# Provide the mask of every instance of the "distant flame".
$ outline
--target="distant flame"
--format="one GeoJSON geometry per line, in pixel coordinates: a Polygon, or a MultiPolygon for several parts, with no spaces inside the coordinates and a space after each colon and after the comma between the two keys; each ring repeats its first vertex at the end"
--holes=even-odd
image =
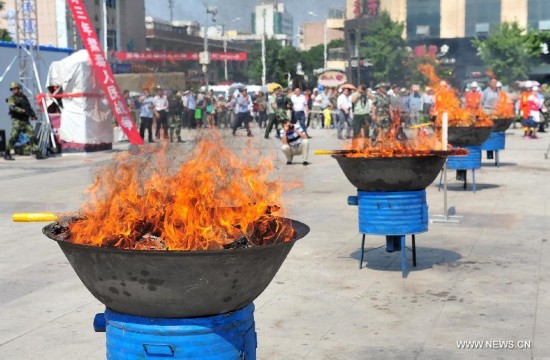
{"type": "Polygon", "coordinates": [[[282,198],[283,185],[281,180],[269,180],[273,166],[270,159],[262,158],[258,152],[249,148],[238,156],[224,146],[222,139],[215,131],[199,142],[189,158],[176,169],[171,169],[177,155],[169,151],[167,143],[149,155],[151,148],[143,148],[138,155],[125,154],[120,156],[109,166],[101,170],[96,177],[94,185],[89,188],[90,199],[81,209],[81,220],[69,224],[70,233],[68,241],[95,246],[142,250],[150,248],[149,243],[156,244],[155,239],[159,239],[166,250],[218,250],[244,236],[261,245],[292,240],[294,233],[290,221],[279,217],[285,214],[282,198]],[[271,214],[277,210],[277,217],[271,214]]]}
{"type": "Polygon", "coordinates": [[[493,125],[492,121],[488,117],[480,108],[473,113],[469,110],[462,107],[459,99],[454,89],[453,89],[441,80],[436,74],[432,65],[424,64],[419,66],[420,72],[429,79],[430,83],[434,90],[435,94],[435,104],[434,109],[436,117],[436,127],[440,127],[442,119],[443,113],[448,113],[448,122],[449,126],[458,127],[466,127],[470,126],[483,127],[489,127],[493,125]]]}
{"type": "Polygon", "coordinates": [[[514,106],[509,100],[505,92],[501,90],[499,95],[499,99],[496,105],[495,111],[491,116],[492,119],[509,119],[515,117],[514,106]]]}

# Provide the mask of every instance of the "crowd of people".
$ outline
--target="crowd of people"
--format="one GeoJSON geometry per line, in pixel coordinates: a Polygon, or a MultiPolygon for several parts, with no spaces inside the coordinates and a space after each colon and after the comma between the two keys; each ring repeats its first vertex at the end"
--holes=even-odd
{"type": "MultiPolygon", "coordinates": [[[[251,122],[255,121],[267,140],[274,131],[275,136],[283,141],[283,150],[290,164],[294,155],[304,154],[304,165],[308,164],[307,153],[310,128],[334,129],[338,139],[364,137],[376,143],[382,135],[393,129],[399,137],[405,137],[403,128],[432,120],[437,106],[437,96],[432,88],[426,87],[422,90],[416,83],[407,88],[382,82],[372,88],[361,85],[356,88],[350,85],[334,88],[319,87],[303,91],[299,88],[284,90],[280,85],[269,88],[269,92],[248,93],[245,86],[230,94],[216,94],[202,86],[197,93],[193,90],[177,91],[156,87],[153,94],[150,89],[144,88],[139,96],[129,97],[129,91],[123,91],[129,106],[133,111],[142,138],[152,143],[162,138],[175,142],[183,142],[180,130],[213,127],[231,129],[234,136],[241,128],[246,131],[247,136],[252,137],[251,122]],[[399,119],[399,128],[394,128],[396,115],[399,119]]],[[[524,82],[519,90],[506,92],[502,90],[502,84],[493,78],[482,91],[477,82],[473,81],[459,94],[463,107],[474,112],[479,109],[490,115],[495,112],[496,106],[503,98],[515,106],[515,114],[521,121],[525,138],[537,139],[537,132],[545,132],[550,118],[550,95],[546,83],[539,87],[531,81],[524,82]]],[[[30,117],[35,116],[29,102],[20,91],[20,85],[13,83],[10,89],[13,93],[10,99],[10,111],[14,125],[5,159],[12,160],[10,152],[22,135],[30,139],[29,143],[36,147],[35,134],[26,127],[30,117]]]]}
{"type": "MultiPolygon", "coordinates": [[[[374,142],[380,132],[388,128],[392,118],[398,114],[402,125],[409,126],[428,121],[433,118],[436,95],[431,87],[425,87],[421,92],[421,86],[414,84],[407,88],[382,82],[371,88],[361,85],[356,89],[350,86],[337,89],[320,87],[303,91],[299,88],[285,90],[280,86],[267,93],[249,94],[244,87],[230,95],[216,94],[212,91],[206,92],[203,86],[196,94],[193,90],[179,91],[166,91],[158,87],[155,94],[150,94],[149,89],[144,89],[142,95],[128,102],[140,114],[135,118],[140,124],[140,132],[143,137],[147,131],[149,141],[153,142],[153,135],[159,140],[161,131],[172,141],[181,141],[181,128],[191,129],[205,127],[214,127],[232,129],[235,135],[239,128],[245,127],[248,136],[253,136],[249,125],[254,120],[260,129],[264,129],[264,138],[269,138],[274,129],[276,137],[280,137],[279,131],[283,120],[288,119],[294,124],[299,123],[307,138],[312,137],[307,133],[310,128],[336,129],[336,134],[339,139],[361,136],[370,137],[374,142]],[[151,129],[156,124],[154,135],[151,129]]],[[[550,98],[546,85],[538,87],[526,82],[522,92],[503,92],[501,83],[494,79],[483,89],[474,81],[458,94],[465,108],[472,111],[479,109],[490,115],[503,96],[509,97],[509,102],[515,104],[517,117],[526,119],[532,117],[531,121],[537,122],[537,131],[545,131],[548,115],[547,109],[550,98]],[[524,110],[529,106],[529,114],[524,110]]]]}

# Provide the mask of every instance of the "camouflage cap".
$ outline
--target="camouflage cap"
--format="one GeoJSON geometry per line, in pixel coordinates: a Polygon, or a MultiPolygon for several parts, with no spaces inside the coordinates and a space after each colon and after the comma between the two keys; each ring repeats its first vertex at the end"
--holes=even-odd
{"type": "Polygon", "coordinates": [[[381,87],[386,87],[387,89],[390,85],[389,83],[385,82],[381,82],[375,85],[375,89],[377,89],[381,87]]]}
{"type": "Polygon", "coordinates": [[[15,81],[11,81],[9,87],[10,85],[10,90],[14,88],[18,88],[21,89],[21,85],[15,81]]]}

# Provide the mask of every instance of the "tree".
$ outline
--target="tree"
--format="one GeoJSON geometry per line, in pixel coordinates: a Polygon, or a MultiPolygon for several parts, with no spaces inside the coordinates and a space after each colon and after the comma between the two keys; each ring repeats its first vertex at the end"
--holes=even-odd
{"type": "Polygon", "coordinates": [[[523,80],[527,78],[529,74],[529,69],[532,64],[534,59],[540,54],[540,42],[533,31],[527,31],[519,26],[517,22],[510,23],[504,22],[499,29],[494,32],[490,33],[486,39],[481,39],[477,38],[471,41],[473,45],[478,51],[479,55],[487,68],[503,83],[510,83],[516,80],[523,80]]]}
{"type": "MultiPolygon", "coordinates": [[[[281,81],[278,72],[279,65],[277,64],[282,45],[276,39],[266,39],[265,43],[266,49],[266,82],[276,82],[281,81]]],[[[248,55],[249,59],[246,71],[247,77],[257,83],[261,83],[262,74],[261,45],[259,42],[252,45],[248,55]]]]}
{"type": "MultiPolygon", "coordinates": [[[[307,51],[300,51],[292,46],[283,47],[277,40],[267,38],[266,43],[266,83],[276,82],[284,86],[288,86],[288,72],[294,79],[297,64],[301,62],[304,73],[308,76],[310,84],[317,83],[313,71],[324,66],[324,44],[318,45],[307,51]]],[[[256,42],[251,48],[248,55],[249,61],[246,71],[249,79],[257,83],[261,83],[262,70],[261,53],[261,44],[256,42]]],[[[327,51],[332,48],[343,47],[343,40],[332,40],[327,46],[327,51]]]]}
{"type": "MultiPolygon", "coordinates": [[[[0,29],[0,41],[12,42],[13,41],[8,31],[4,29],[0,29]]],[[[5,5],[3,1],[0,1],[0,10],[1,12],[4,8],[4,4],[5,5]]]]}
{"type": "Polygon", "coordinates": [[[360,57],[366,57],[373,65],[373,77],[375,81],[381,81],[402,82],[408,70],[404,65],[409,55],[405,47],[405,41],[402,36],[405,27],[403,23],[393,21],[387,11],[382,11],[373,21],[369,26],[368,33],[362,40],[360,52],[360,57]]]}

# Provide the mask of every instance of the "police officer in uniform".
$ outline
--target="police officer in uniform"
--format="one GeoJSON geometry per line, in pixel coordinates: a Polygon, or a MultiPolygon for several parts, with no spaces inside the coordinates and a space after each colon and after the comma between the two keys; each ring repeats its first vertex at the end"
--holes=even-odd
{"type": "Polygon", "coordinates": [[[391,128],[392,121],[391,110],[391,100],[386,91],[388,86],[386,83],[380,83],[376,85],[377,91],[373,98],[372,109],[372,119],[373,131],[371,139],[371,143],[376,143],[379,136],[383,138],[391,128]]]}
{"type": "Polygon", "coordinates": [[[173,91],[168,100],[168,107],[169,127],[170,141],[174,143],[174,130],[177,137],[177,142],[184,142],[181,138],[182,117],[184,110],[183,102],[181,98],[181,93],[173,91]]]}
{"type": "Polygon", "coordinates": [[[22,132],[29,140],[31,151],[36,154],[36,159],[42,159],[46,158],[38,151],[38,146],[35,132],[29,121],[29,116],[33,119],[37,119],[37,116],[32,108],[28,99],[21,91],[21,85],[14,81],[10,82],[10,90],[12,94],[7,101],[9,108],[9,114],[12,119],[12,129],[9,142],[4,157],[5,160],[15,160],[11,155],[11,151],[15,146],[22,132]]]}

